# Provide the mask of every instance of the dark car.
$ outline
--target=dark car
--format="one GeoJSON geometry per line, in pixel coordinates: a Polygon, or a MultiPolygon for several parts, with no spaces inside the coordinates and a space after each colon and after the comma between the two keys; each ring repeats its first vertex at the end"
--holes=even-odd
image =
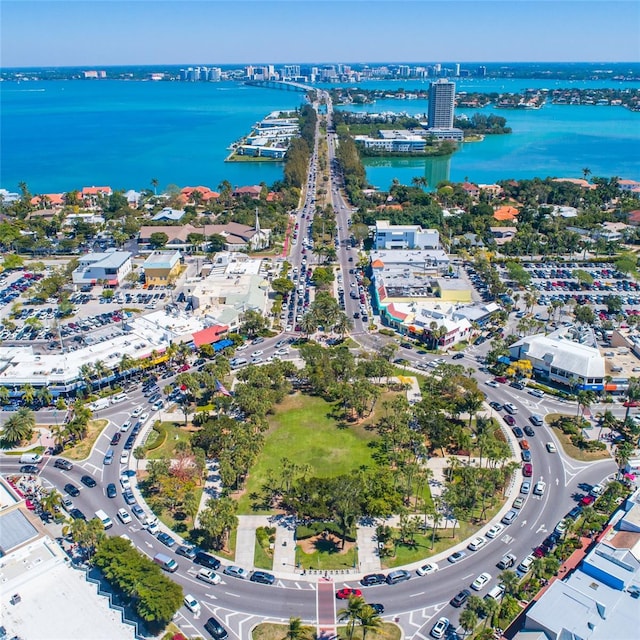
{"type": "Polygon", "coordinates": [[[452,356],[453,361],[454,360],[456,360],[464,358],[464,353],[460,352],[457,353],[452,356]]]}
{"type": "Polygon", "coordinates": [[[498,411],[502,411],[503,409],[503,405],[498,402],[494,401],[493,401],[488,404],[495,410],[498,411]]]}
{"type": "Polygon", "coordinates": [[[106,494],[108,498],[115,498],[117,495],[116,485],[113,483],[109,483],[107,486],[106,490],[106,494]]]}
{"type": "Polygon", "coordinates": [[[171,547],[175,545],[175,539],[171,536],[164,532],[162,532],[157,535],[157,539],[163,544],[168,547],[171,547]]]}
{"type": "Polygon", "coordinates": [[[114,446],[118,444],[120,442],[121,436],[120,432],[116,432],[112,438],[110,444],[114,446]]]}
{"type": "Polygon", "coordinates": [[[76,508],[72,508],[69,512],[70,516],[74,519],[78,519],[86,521],[86,517],[83,512],[76,508]]]}
{"type": "Polygon", "coordinates": [[[577,519],[581,514],[583,510],[581,506],[576,506],[570,510],[567,515],[567,517],[572,519],[573,520],[577,520],[577,519]]]}
{"type": "Polygon", "coordinates": [[[135,502],[135,497],[132,491],[130,490],[125,490],[127,491],[123,492],[123,497],[125,501],[128,505],[133,505],[135,502]]]}
{"type": "Polygon", "coordinates": [[[523,428],[524,433],[528,436],[531,437],[535,436],[535,432],[533,428],[531,426],[527,425],[523,428]]]}
{"type": "Polygon", "coordinates": [[[254,571],[250,577],[250,581],[268,585],[272,585],[275,581],[275,577],[271,574],[263,571],[254,571]]]}
{"type": "Polygon", "coordinates": [[[522,383],[515,381],[509,384],[510,387],[520,390],[523,390],[525,387],[522,383]]]}
{"type": "Polygon", "coordinates": [[[508,425],[513,427],[515,424],[515,418],[513,418],[513,416],[507,414],[507,415],[504,416],[504,420],[508,425]]]}
{"type": "Polygon", "coordinates": [[[363,586],[370,586],[382,584],[386,582],[386,575],[379,573],[375,574],[369,574],[364,576],[360,581],[363,586]]]}
{"type": "Polygon", "coordinates": [[[126,450],[132,450],[135,439],[135,435],[131,434],[127,439],[125,443],[124,448],[126,450]]]}
{"type": "Polygon", "coordinates": [[[69,461],[65,459],[61,458],[57,458],[54,463],[54,467],[59,468],[65,470],[72,470],[73,468],[73,464],[69,461]]]}
{"type": "Polygon", "coordinates": [[[64,491],[68,494],[73,497],[77,497],[80,493],[80,490],[74,485],[70,483],[68,483],[64,485],[64,491]]]}
{"type": "Polygon", "coordinates": [[[523,462],[531,462],[532,457],[531,454],[530,450],[522,450],[521,453],[521,457],[523,462]]]}
{"type": "Polygon", "coordinates": [[[33,465],[24,465],[20,467],[20,473],[27,474],[36,474],[39,472],[39,468],[37,466],[33,465]]]}
{"type": "Polygon", "coordinates": [[[458,593],[450,602],[451,605],[457,608],[461,607],[467,600],[471,594],[469,590],[464,589],[458,593]]]}
{"type": "Polygon", "coordinates": [[[214,617],[210,617],[207,621],[204,626],[205,630],[216,640],[224,640],[228,637],[228,633],[224,628],[220,622],[214,617]]]}
{"type": "Polygon", "coordinates": [[[512,431],[517,438],[522,438],[524,437],[524,433],[522,429],[521,428],[516,426],[512,428],[512,431]]]}
{"type": "Polygon", "coordinates": [[[211,569],[216,570],[220,567],[220,561],[213,556],[207,553],[202,551],[198,551],[195,556],[194,561],[195,563],[211,569]]]}
{"type": "Polygon", "coordinates": [[[94,479],[94,478],[88,475],[83,475],[81,478],[81,482],[86,486],[89,488],[94,488],[97,484],[97,483],[94,479]]]}
{"type": "Polygon", "coordinates": [[[176,555],[179,555],[187,558],[193,561],[196,556],[196,552],[194,548],[186,545],[180,545],[175,551],[176,555]]]}
{"type": "Polygon", "coordinates": [[[379,603],[372,603],[368,605],[378,614],[381,615],[383,614],[385,609],[383,604],[379,603]]]}
{"type": "Polygon", "coordinates": [[[533,468],[531,463],[524,463],[522,472],[524,477],[531,477],[532,475],[533,468]]]}

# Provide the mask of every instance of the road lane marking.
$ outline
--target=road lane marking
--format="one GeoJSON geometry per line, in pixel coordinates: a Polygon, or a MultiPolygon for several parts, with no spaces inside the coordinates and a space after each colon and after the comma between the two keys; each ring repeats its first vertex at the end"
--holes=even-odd
{"type": "Polygon", "coordinates": [[[420,596],[425,594],[425,592],[421,592],[417,593],[414,593],[409,595],[409,597],[415,597],[420,596]]]}
{"type": "Polygon", "coordinates": [[[227,595],[234,597],[240,598],[241,596],[242,595],[234,593],[228,592],[223,592],[227,595]]]}

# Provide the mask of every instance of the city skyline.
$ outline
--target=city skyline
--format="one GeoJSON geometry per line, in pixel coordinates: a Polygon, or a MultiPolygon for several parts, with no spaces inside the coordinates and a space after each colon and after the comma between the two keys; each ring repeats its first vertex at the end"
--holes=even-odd
{"type": "Polygon", "coordinates": [[[118,0],[21,2],[9,0],[2,3],[2,67],[66,66],[177,65],[208,61],[224,65],[234,64],[341,61],[349,62],[392,63],[433,60],[504,62],[634,62],[640,59],[637,25],[640,18],[640,1],[620,0],[612,2],[565,0],[559,2],[518,0],[440,1],[363,2],[356,0],[321,2],[314,0],[254,2],[250,1],[122,2],[118,0]]]}

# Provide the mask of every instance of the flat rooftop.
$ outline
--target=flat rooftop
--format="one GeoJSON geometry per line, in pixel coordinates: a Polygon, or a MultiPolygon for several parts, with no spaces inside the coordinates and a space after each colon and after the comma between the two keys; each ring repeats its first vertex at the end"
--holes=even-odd
{"type": "Polygon", "coordinates": [[[84,572],[71,568],[65,561],[61,551],[55,542],[45,538],[29,546],[29,550],[22,550],[3,558],[0,616],[9,638],[17,635],[25,640],[106,640],[135,638],[133,627],[122,622],[120,612],[110,608],[108,599],[98,595],[96,585],[86,581],[84,572]],[[21,601],[13,605],[8,600],[14,594],[19,594],[21,601]]]}

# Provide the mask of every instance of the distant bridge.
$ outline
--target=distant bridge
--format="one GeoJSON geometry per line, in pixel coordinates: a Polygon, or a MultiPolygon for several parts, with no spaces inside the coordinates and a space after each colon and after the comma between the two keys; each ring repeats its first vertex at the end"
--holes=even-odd
{"type": "Polygon", "coordinates": [[[314,87],[295,82],[287,81],[263,80],[264,81],[252,80],[248,80],[243,83],[252,86],[289,91],[303,92],[305,93],[315,89],[314,87]]]}

